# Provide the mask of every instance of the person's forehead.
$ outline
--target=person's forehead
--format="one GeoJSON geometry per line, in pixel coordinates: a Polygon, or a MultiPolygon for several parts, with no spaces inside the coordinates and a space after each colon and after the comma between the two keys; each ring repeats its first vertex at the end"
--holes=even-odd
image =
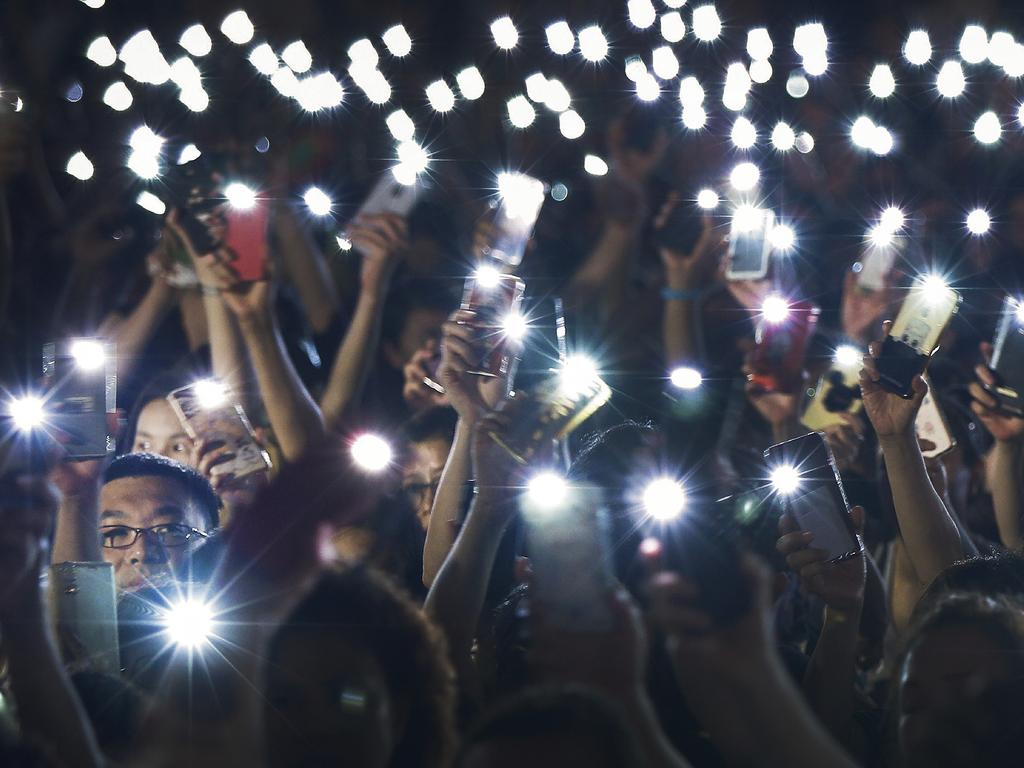
{"type": "Polygon", "coordinates": [[[184,429],[168,403],[163,399],[155,399],[146,404],[140,413],[137,425],[137,432],[151,435],[160,434],[184,434],[184,429]]]}
{"type": "Polygon", "coordinates": [[[110,481],[102,486],[100,498],[101,513],[115,509],[128,517],[147,517],[167,510],[178,508],[189,519],[202,517],[184,485],[172,479],[157,477],[128,477],[110,481]]]}
{"type": "Polygon", "coordinates": [[[997,675],[1004,665],[1004,660],[997,643],[978,628],[963,626],[949,626],[935,631],[919,643],[907,657],[903,672],[903,681],[907,684],[939,679],[955,679],[969,676],[981,672],[997,675]]]}
{"type": "Polygon", "coordinates": [[[443,466],[451,446],[443,436],[434,436],[418,442],[409,443],[410,448],[406,465],[406,471],[428,471],[443,466]]]}

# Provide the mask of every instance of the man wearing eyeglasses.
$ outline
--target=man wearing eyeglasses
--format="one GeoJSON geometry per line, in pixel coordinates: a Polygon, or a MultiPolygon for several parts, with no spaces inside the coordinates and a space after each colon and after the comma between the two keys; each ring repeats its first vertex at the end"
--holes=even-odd
{"type": "Polygon", "coordinates": [[[120,591],[133,591],[149,587],[159,588],[173,581],[175,572],[193,549],[218,526],[219,500],[208,481],[195,470],[180,463],[155,454],[127,454],[113,461],[102,473],[95,502],[82,504],[81,498],[66,495],[59,517],[53,561],[101,559],[113,565],[116,588],[120,591]],[[98,538],[94,527],[89,531],[89,519],[96,521],[98,511],[98,538]],[[94,543],[98,539],[100,552],[96,554],[94,543]],[[79,542],[76,553],[73,542],[76,538],[79,542]],[[71,552],[62,552],[66,545],[71,552]]]}

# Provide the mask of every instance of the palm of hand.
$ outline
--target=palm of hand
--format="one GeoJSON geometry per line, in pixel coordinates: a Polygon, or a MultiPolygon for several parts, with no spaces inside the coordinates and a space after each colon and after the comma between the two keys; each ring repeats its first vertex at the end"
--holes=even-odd
{"type": "Polygon", "coordinates": [[[1024,435],[1024,419],[1009,417],[998,415],[984,415],[980,417],[986,428],[996,440],[1005,442],[1015,440],[1024,435]]]}
{"type": "Polygon", "coordinates": [[[864,408],[878,436],[890,436],[907,432],[912,427],[918,406],[914,400],[907,400],[883,390],[880,386],[876,385],[864,390],[862,394],[864,408]]]}

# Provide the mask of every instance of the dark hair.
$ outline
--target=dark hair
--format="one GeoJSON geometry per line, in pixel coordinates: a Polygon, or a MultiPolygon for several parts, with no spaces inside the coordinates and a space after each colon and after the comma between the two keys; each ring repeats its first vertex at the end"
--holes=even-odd
{"type": "Polygon", "coordinates": [[[278,657],[282,637],[297,629],[314,629],[320,632],[340,631],[350,641],[357,643],[376,658],[392,696],[406,702],[405,728],[396,745],[391,761],[394,766],[413,765],[434,768],[448,765],[454,745],[455,727],[455,699],[454,674],[449,664],[443,635],[386,576],[367,568],[357,567],[341,571],[326,571],[271,640],[269,656],[272,664],[278,657]]]}
{"type": "Polygon", "coordinates": [[[155,477],[175,481],[183,487],[204,516],[210,529],[216,528],[219,523],[220,500],[207,479],[193,468],[159,455],[148,453],[131,453],[117,458],[105,469],[102,479],[103,485],[122,478],[147,477],[155,477]]]}
{"type": "Polygon", "coordinates": [[[592,745],[597,752],[605,756],[605,763],[610,766],[629,768],[644,764],[634,735],[627,726],[615,704],[591,689],[572,686],[553,687],[533,688],[508,699],[485,715],[464,739],[454,766],[462,766],[474,748],[487,742],[520,743],[535,738],[561,738],[592,745]]]}
{"type": "Polygon", "coordinates": [[[974,557],[954,563],[946,568],[936,576],[917,602],[913,615],[919,618],[930,612],[945,598],[952,593],[973,594],[988,597],[999,597],[1015,600],[1024,608],[1024,558],[1020,554],[1007,552],[981,557],[974,557]]]}
{"type": "Polygon", "coordinates": [[[458,420],[458,416],[454,409],[448,406],[435,406],[422,411],[416,414],[405,423],[403,430],[406,439],[411,443],[418,443],[434,438],[443,438],[449,442],[453,441],[458,420]]]}
{"type": "Polygon", "coordinates": [[[118,439],[117,451],[119,455],[131,452],[135,439],[141,414],[145,407],[151,402],[165,399],[169,392],[187,385],[191,380],[183,374],[175,371],[167,371],[153,378],[143,387],[133,403],[128,413],[125,427],[118,439]]]}
{"type": "Polygon", "coordinates": [[[424,309],[437,311],[447,315],[458,307],[458,302],[443,280],[410,279],[396,284],[388,294],[382,321],[381,336],[383,340],[394,342],[399,338],[409,315],[413,310],[424,309]]]}
{"type": "Polygon", "coordinates": [[[629,420],[587,437],[571,465],[569,475],[574,480],[583,480],[607,488],[624,488],[629,477],[635,469],[635,454],[642,450],[655,447],[661,433],[648,422],[640,422],[629,420]]]}

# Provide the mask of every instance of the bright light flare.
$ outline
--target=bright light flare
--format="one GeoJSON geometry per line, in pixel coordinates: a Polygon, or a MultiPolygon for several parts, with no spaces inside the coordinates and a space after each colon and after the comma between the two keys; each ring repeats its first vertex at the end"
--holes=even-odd
{"type": "Polygon", "coordinates": [[[456,75],[456,82],[463,97],[468,100],[475,100],[480,98],[483,94],[485,90],[485,82],[478,68],[474,66],[464,68],[456,75]]]}
{"type": "Polygon", "coordinates": [[[347,53],[350,59],[357,68],[372,69],[376,67],[379,62],[379,55],[372,42],[367,38],[361,38],[352,44],[348,49],[347,53]]]}
{"type": "Polygon", "coordinates": [[[107,88],[104,93],[102,99],[107,106],[116,111],[123,112],[130,108],[133,102],[133,96],[123,81],[116,81],[107,88]]]}
{"type": "Polygon", "coordinates": [[[551,78],[547,82],[544,93],[545,97],[544,102],[545,106],[555,112],[559,113],[569,109],[571,102],[571,96],[563,83],[559,80],[551,78]]]}
{"type": "Polygon", "coordinates": [[[431,107],[436,111],[440,113],[444,113],[448,112],[454,108],[456,97],[449,85],[443,80],[436,80],[426,87],[426,95],[431,107]]]}
{"type": "Polygon", "coordinates": [[[651,74],[645,72],[636,82],[636,95],[641,101],[648,102],[656,101],[659,97],[661,92],[660,86],[656,78],[651,74]]]}
{"type": "Polygon", "coordinates": [[[7,411],[16,429],[23,432],[27,432],[40,426],[44,423],[46,416],[44,402],[41,398],[30,395],[12,399],[8,404],[7,411]]]}
{"type": "Polygon", "coordinates": [[[744,116],[737,117],[732,126],[730,135],[732,143],[739,149],[749,149],[755,145],[757,141],[757,131],[755,126],[749,119],[744,116]]]}
{"type": "Polygon", "coordinates": [[[791,97],[797,99],[804,98],[809,92],[809,82],[802,72],[796,71],[790,74],[787,80],[786,87],[787,94],[791,97]]]}
{"type": "Polygon", "coordinates": [[[643,495],[643,504],[645,512],[653,519],[664,522],[676,519],[685,511],[687,500],[685,490],[677,480],[667,477],[663,477],[650,481],[645,488],[643,495]]]}
{"type": "Polygon", "coordinates": [[[755,61],[760,60],[765,60],[771,57],[774,49],[774,44],[767,29],[764,27],[749,29],[747,36],[746,50],[750,58],[755,61]]]}
{"type": "Polygon", "coordinates": [[[869,80],[869,91],[877,98],[884,99],[892,96],[896,88],[896,82],[891,69],[887,64],[878,64],[873,70],[869,80]]]}
{"type": "Polygon", "coordinates": [[[704,42],[710,42],[715,40],[720,36],[722,29],[722,23],[716,8],[713,4],[706,4],[694,9],[691,20],[691,24],[695,37],[704,42]]]}
{"type": "Polygon", "coordinates": [[[794,147],[796,139],[796,135],[792,128],[785,122],[779,122],[774,127],[771,134],[771,141],[772,145],[777,151],[786,152],[790,150],[794,147]]]}
{"type": "Polygon", "coordinates": [[[502,329],[505,336],[514,341],[522,341],[525,337],[528,331],[528,321],[524,315],[517,313],[510,313],[503,318],[502,323],[502,329]]]}
{"type": "Polygon", "coordinates": [[[306,190],[303,196],[303,199],[307,207],[314,216],[325,216],[331,213],[333,206],[333,201],[323,190],[318,187],[314,186],[306,190]]]}
{"type": "Polygon", "coordinates": [[[151,192],[147,190],[142,190],[136,198],[136,203],[145,210],[157,215],[163,215],[166,211],[166,204],[151,192]]]}
{"type": "Polygon", "coordinates": [[[208,643],[214,629],[214,615],[210,606],[202,601],[190,598],[171,606],[163,615],[163,623],[166,634],[173,643],[181,647],[189,649],[197,649],[208,643]]]}
{"type": "MultiPolygon", "coordinates": [[[[671,11],[661,15],[660,20],[660,32],[662,37],[666,42],[673,43],[679,42],[685,37],[686,26],[679,11],[671,11]]],[[[582,48],[582,39],[581,41],[581,50],[582,48]]]]}
{"type": "Polygon", "coordinates": [[[572,355],[565,362],[560,372],[560,381],[562,389],[568,394],[573,395],[584,392],[591,387],[593,383],[599,376],[596,364],[591,358],[581,355],[572,355]]]}
{"type": "Polygon", "coordinates": [[[517,95],[508,101],[506,105],[509,121],[513,126],[520,129],[524,129],[530,126],[534,121],[536,116],[536,112],[533,106],[527,98],[521,95],[517,95]]]}
{"type": "Polygon", "coordinates": [[[194,24],[184,31],[179,39],[179,45],[183,48],[191,55],[195,57],[200,58],[210,53],[212,49],[212,39],[202,24],[194,24]]]}
{"type": "Polygon", "coordinates": [[[988,57],[988,36],[986,30],[978,25],[968,25],[962,34],[959,44],[959,53],[964,62],[971,64],[979,64],[988,57]]]}
{"type": "Polygon", "coordinates": [[[688,105],[684,107],[681,114],[681,118],[684,126],[690,130],[700,130],[706,125],[707,119],[707,114],[705,110],[700,104],[695,105],[688,105]]]}
{"type": "Polygon", "coordinates": [[[270,45],[266,43],[262,43],[254,48],[250,53],[248,59],[255,69],[268,77],[273,75],[278,69],[280,65],[278,57],[270,45]]]}
{"type": "Polygon", "coordinates": [[[931,59],[933,51],[929,35],[926,30],[913,30],[908,36],[903,48],[903,54],[905,59],[911,64],[917,66],[921,66],[927,63],[931,59]]]}
{"type": "Polygon", "coordinates": [[[680,81],[679,92],[679,99],[681,104],[684,108],[690,106],[698,106],[702,105],[705,99],[705,91],[695,76],[687,76],[680,81]]]}
{"type": "Polygon", "coordinates": [[[94,173],[94,167],[91,161],[82,151],[78,151],[69,158],[66,165],[66,172],[70,175],[80,180],[84,181],[90,179],[94,173]]]}
{"type": "Polygon", "coordinates": [[[281,57],[285,64],[297,74],[301,74],[306,72],[312,67],[312,55],[302,40],[296,40],[284,48],[282,52],[281,57]]]}
{"type": "Polygon", "coordinates": [[[233,43],[240,45],[250,42],[254,35],[255,31],[254,25],[244,10],[237,10],[225,17],[220,28],[222,33],[233,43]]]}
{"type": "MultiPolygon", "coordinates": [[[[574,110],[568,110],[560,114],[559,119],[559,128],[562,135],[566,138],[572,140],[578,139],[584,134],[586,127],[585,122],[581,116],[574,110]]],[[[532,109],[532,105],[524,98],[524,102],[532,109]]]]}
{"type": "Polygon", "coordinates": [[[800,473],[795,467],[788,465],[782,465],[773,469],[770,476],[770,480],[773,487],[776,492],[782,495],[790,495],[796,492],[800,486],[800,473]]]}
{"type": "Polygon", "coordinates": [[[214,379],[202,379],[194,383],[192,388],[198,402],[201,407],[207,410],[213,410],[221,407],[228,402],[229,394],[226,385],[221,381],[214,379]]]}
{"type": "Polygon", "coordinates": [[[371,433],[362,434],[352,443],[350,451],[353,460],[358,467],[368,472],[380,472],[386,469],[392,462],[393,452],[389,443],[379,436],[371,433]]]}
{"type": "Polygon", "coordinates": [[[256,206],[257,198],[257,192],[242,182],[233,182],[224,187],[224,195],[229,205],[233,208],[240,210],[249,210],[256,206]]]}
{"type": "Polygon", "coordinates": [[[884,156],[889,154],[892,150],[896,141],[889,129],[883,126],[875,126],[872,137],[870,148],[873,153],[878,156],[884,156]]]}
{"type": "Polygon", "coordinates": [[[773,69],[771,63],[765,59],[759,59],[752,62],[749,68],[749,76],[754,83],[761,84],[767,83],[771,78],[773,74],[773,69]]]}
{"type": "Polygon", "coordinates": [[[976,140],[980,143],[986,145],[991,145],[998,142],[1002,134],[1002,125],[996,113],[991,111],[987,111],[977,118],[973,127],[973,133],[976,140]]]}
{"type": "Polygon", "coordinates": [[[519,33],[514,23],[510,17],[505,16],[497,19],[490,24],[490,31],[497,47],[506,50],[514,49],[518,43],[519,39],[519,33]]]}
{"type": "Polygon", "coordinates": [[[889,206],[881,212],[878,225],[888,232],[894,233],[902,229],[905,223],[905,214],[898,206],[889,206]]]}
{"type": "Polygon", "coordinates": [[[980,207],[971,211],[966,218],[966,225],[970,233],[976,235],[982,235],[987,233],[991,226],[991,218],[988,212],[980,207]]]}
{"type": "Polygon", "coordinates": [[[562,505],[568,498],[570,491],[569,484],[563,476],[551,471],[545,471],[533,476],[527,483],[526,492],[529,502],[542,510],[552,510],[562,505]]]}
{"type": "Polygon", "coordinates": [[[117,59],[117,52],[110,40],[107,36],[102,36],[93,40],[88,47],[85,56],[99,66],[106,67],[113,65],[117,59]]]}
{"type": "Polygon", "coordinates": [[[603,61],[608,56],[609,46],[607,38],[599,26],[595,24],[580,30],[578,38],[580,53],[585,60],[595,63],[603,61]]]}
{"type": "Polygon", "coordinates": [[[598,156],[591,154],[587,154],[584,159],[584,169],[588,174],[596,176],[603,176],[607,174],[609,169],[606,161],[598,156]]]}
{"type": "Polygon", "coordinates": [[[891,246],[894,241],[894,232],[886,227],[880,225],[876,225],[869,230],[867,234],[867,238],[872,245],[877,248],[885,248],[891,246]]]}
{"type": "Polygon", "coordinates": [[[864,149],[870,149],[874,139],[876,127],[873,121],[869,117],[862,115],[855,120],[851,127],[850,132],[851,139],[855,146],[864,149]]]}
{"type": "Polygon", "coordinates": [[[1018,299],[1016,302],[1015,315],[1018,323],[1024,324],[1024,302],[1018,299]]]}
{"type": "Polygon", "coordinates": [[[948,98],[956,98],[962,94],[966,86],[966,80],[963,69],[959,61],[949,60],[942,65],[936,79],[936,87],[941,96],[948,98]]]}
{"type": "Polygon", "coordinates": [[[720,198],[718,194],[714,189],[706,188],[699,191],[696,198],[697,206],[703,210],[711,211],[717,208],[720,202],[720,198]]]}
{"type": "Polygon", "coordinates": [[[77,367],[85,371],[96,371],[104,366],[106,359],[105,351],[102,343],[94,339],[77,339],[71,344],[70,353],[75,361],[77,367]]]}
{"type": "Polygon", "coordinates": [[[949,296],[950,289],[946,282],[941,276],[934,274],[929,274],[919,280],[919,287],[928,303],[937,304],[945,300],[949,296]]]}
{"type": "Polygon", "coordinates": [[[781,252],[787,252],[793,249],[796,243],[796,237],[795,232],[790,225],[783,223],[776,223],[771,229],[768,234],[769,241],[775,250],[781,252]]]}
{"type": "Polygon", "coordinates": [[[548,46],[552,52],[558,55],[566,55],[572,51],[575,47],[576,41],[575,36],[571,28],[567,22],[563,20],[553,23],[546,27],[545,32],[548,46]]]}
{"type": "Polygon", "coordinates": [[[756,165],[750,162],[743,162],[734,167],[730,174],[730,183],[732,187],[738,191],[744,192],[749,191],[756,187],[760,179],[760,172],[756,165]]]}
{"type": "Polygon", "coordinates": [[[675,388],[688,391],[697,389],[703,384],[703,378],[701,373],[696,369],[688,367],[679,367],[674,369],[670,373],[670,382],[675,388]]]}
{"type": "Polygon", "coordinates": [[[482,265],[474,271],[474,279],[478,286],[484,289],[489,290],[497,287],[500,283],[502,273],[498,268],[492,265],[482,265]]]}
{"type": "Polygon", "coordinates": [[[629,20],[633,25],[639,29],[645,29],[653,25],[656,19],[656,11],[651,0],[628,0],[627,9],[629,20]]]}
{"type": "Polygon", "coordinates": [[[678,75],[680,67],[678,59],[670,46],[665,45],[657,48],[652,52],[652,68],[656,76],[663,80],[669,80],[673,79],[678,75]]]}
{"type": "Polygon", "coordinates": [[[847,369],[861,368],[863,360],[863,356],[860,350],[850,345],[842,345],[836,349],[833,358],[834,363],[838,366],[847,369]]]}
{"type": "Polygon", "coordinates": [[[409,115],[403,109],[398,109],[390,114],[386,120],[386,124],[393,137],[398,141],[409,141],[413,139],[415,134],[415,125],[409,115]]]}
{"type": "Polygon", "coordinates": [[[412,40],[404,26],[401,23],[391,27],[384,32],[382,36],[382,40],[390,53],[394,56],[400,58],[406,56],[411,52],[412,44],[412,40]]]}
{"type": "Polygon", "coordinates": [[[790,311],[789,303],[783,298],[777,295],[770,295],[763,301],[761,309],[761,314],[766,321],[773,324],[778,324],[783,322],[789,317],[790,311]]]}

